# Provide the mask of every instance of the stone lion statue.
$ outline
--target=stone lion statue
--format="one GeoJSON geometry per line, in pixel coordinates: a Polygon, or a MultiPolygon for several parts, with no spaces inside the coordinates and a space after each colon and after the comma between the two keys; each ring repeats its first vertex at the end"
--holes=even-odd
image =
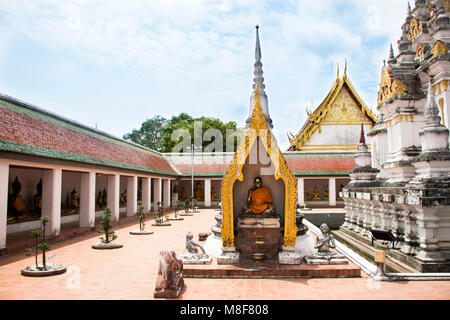
{"type": "Polygon", "coordinates": [[[183,274],[183,264],[181,260],[176,258],[176,253],[173,251],[164,250],[160,252],[159,259],[159,265],[155,288],[155,297],[177,297],[181,291],[184,285],[183,274]]]}

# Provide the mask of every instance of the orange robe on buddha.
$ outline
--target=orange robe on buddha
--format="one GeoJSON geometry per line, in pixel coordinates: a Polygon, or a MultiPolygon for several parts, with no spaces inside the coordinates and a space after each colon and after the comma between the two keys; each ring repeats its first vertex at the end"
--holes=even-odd
{"type": "Polygon", "coordinates": [[[251,201],[250,208],[253,212],[257,214],[262,212],[268,208],[271,203],[272,205],[272,198],[270,193],[270,189],[269,189],[265,187],[260,187],[253,191],[251,197],[251,201]]]}

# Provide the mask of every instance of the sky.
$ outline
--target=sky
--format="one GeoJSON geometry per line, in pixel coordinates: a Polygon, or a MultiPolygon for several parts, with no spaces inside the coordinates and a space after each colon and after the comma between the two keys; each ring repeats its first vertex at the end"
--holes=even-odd
{"type": "Polygon", "coordinates": [[[224,121],[234,121],[243,127],[248,114],[250,97],[252,90],[255,43],[255,25],[259,25],[263,69],[270,114],[274,126],[273,131],[282,150],[289,148],[287,132],[298,133],[306,118],[306,108],[315,108],[321,103],[330,89],[336,76],[336,65],[340,65],[341,75],[346,59],[348,77],[365,103],[375,111],[383,59],[387,59],[391,42],[397,55],[396,47],[407,12],[407,0],[159,0],[0,0],[0,92],[62,116],[119,137],[135,128],[140,128],[142,122],[157,115],[167,118],[185,112],[195,117],[216,117],[224,121]]]}

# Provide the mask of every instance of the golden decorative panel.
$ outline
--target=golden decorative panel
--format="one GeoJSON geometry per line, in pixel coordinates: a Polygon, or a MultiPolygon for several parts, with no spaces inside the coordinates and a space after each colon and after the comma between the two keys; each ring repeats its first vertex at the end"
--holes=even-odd
{"type": "Polygon", "coordinates": [[[412,18],[410,23],[408,36],[408,40],[413,40],[418,34],[422,32],[422,26],[420,22],[415,18],[416,17],[412,18]]]}
{"type": "Polygon", "coordinates": [[[450,0],[442,0],[442,2],[444,6],[446,12],[449,12],[450,10],[450,0]]]}
{"type": "Polygon", "coordinates": [[[424,53],[424,47],[422,43],[419,43],[418,47],[417,45],[416,56],[418,57],[422,57],[422,56],[424,53]]]}
{"type": "Polygon", "coordinates": [[[333,104],[331,104],[330,110],[327,114],[322,121],[323,123],[334,122],[339,122],[356,123],[367,122],[368,119],[357,105],[356,101],[352,98],[349,92],[346,88],[342,88],[338,95],[333,104]]]}
{"type": "Polygon", "coordinates": [[[445,125],[444,114],[444,99],[442,98],[439,99],[439,103],[441,114],[441,121],[442,125],[445,125]]]}
{"type": "Polygon", "coordinates": [[[404,83],[399,80],[394,78],[393,74],[390,71],[390,67],[384,66],[382,70],[380,89],[379,88],[377,103],[380,104],[384,102],[388,99],[392,97],[397,95],[401,95],[407,92],[408,88],[404,83]]]}
{"type": "Polygon", "coordinates": [[[433,56],[435,57],[439,55],[443,55],[447,54],[448,48],[446,44],[440,40],[437,40],[434,45],[432,51],[433,56]]]}
{"type": "Polygon", "coordinates": [[[397,114],[396,116],[391,119],[386,121],[385,123],[387,127],[389,127],[401,122],[413,122],[414,118],[414,114],[397,114]]]}
{"type": "Polygon", "coordinates": [[[447,90],[449,85],[449,80],[442,80],[442,81],[438,83],[433,86],[434,95],[438,95],[447,90]]]}
{"type": "Polygon", "coordinates": [[[256,85],[254,105],[249,128],[245,131],[244,136],[235,153],[233,160],[224,176],[222,184],[222,213],[223,217],[222,230],[222,243],[224,247],[234,247],[234,227],[233,187],[236,180],[243,181],[242,169],[246,159],[248,158],[250,151],[259,137],[274,167],[274,176],[276,180],[282,179],[285,185],[284,232],[284,246],[295,246],[297,228],[295,222],[297,195],[297,183],[295,177],[290,170],[284,157],[267,125],[265,117],[261,107],[259,89],[256,85]]]}

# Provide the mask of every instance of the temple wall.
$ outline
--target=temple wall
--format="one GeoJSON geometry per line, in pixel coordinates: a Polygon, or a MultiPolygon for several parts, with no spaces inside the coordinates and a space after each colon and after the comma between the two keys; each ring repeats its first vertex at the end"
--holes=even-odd
{"type": "MultiPolygon", "coordinates": [[[[312,134],[311,139],[304,144],[301,149],[302,151],[306,151],[310,150],[315,152],[332,151],[343,151],[356,150],[357,146],[357,142],[359,139],[361,128],[361,123],[354,123],[356,124],[335,125],[322,125],[312,134]]],[[[371,129],[371,124],[364,124],[364,132],[367,134],[371,129]]]]}

